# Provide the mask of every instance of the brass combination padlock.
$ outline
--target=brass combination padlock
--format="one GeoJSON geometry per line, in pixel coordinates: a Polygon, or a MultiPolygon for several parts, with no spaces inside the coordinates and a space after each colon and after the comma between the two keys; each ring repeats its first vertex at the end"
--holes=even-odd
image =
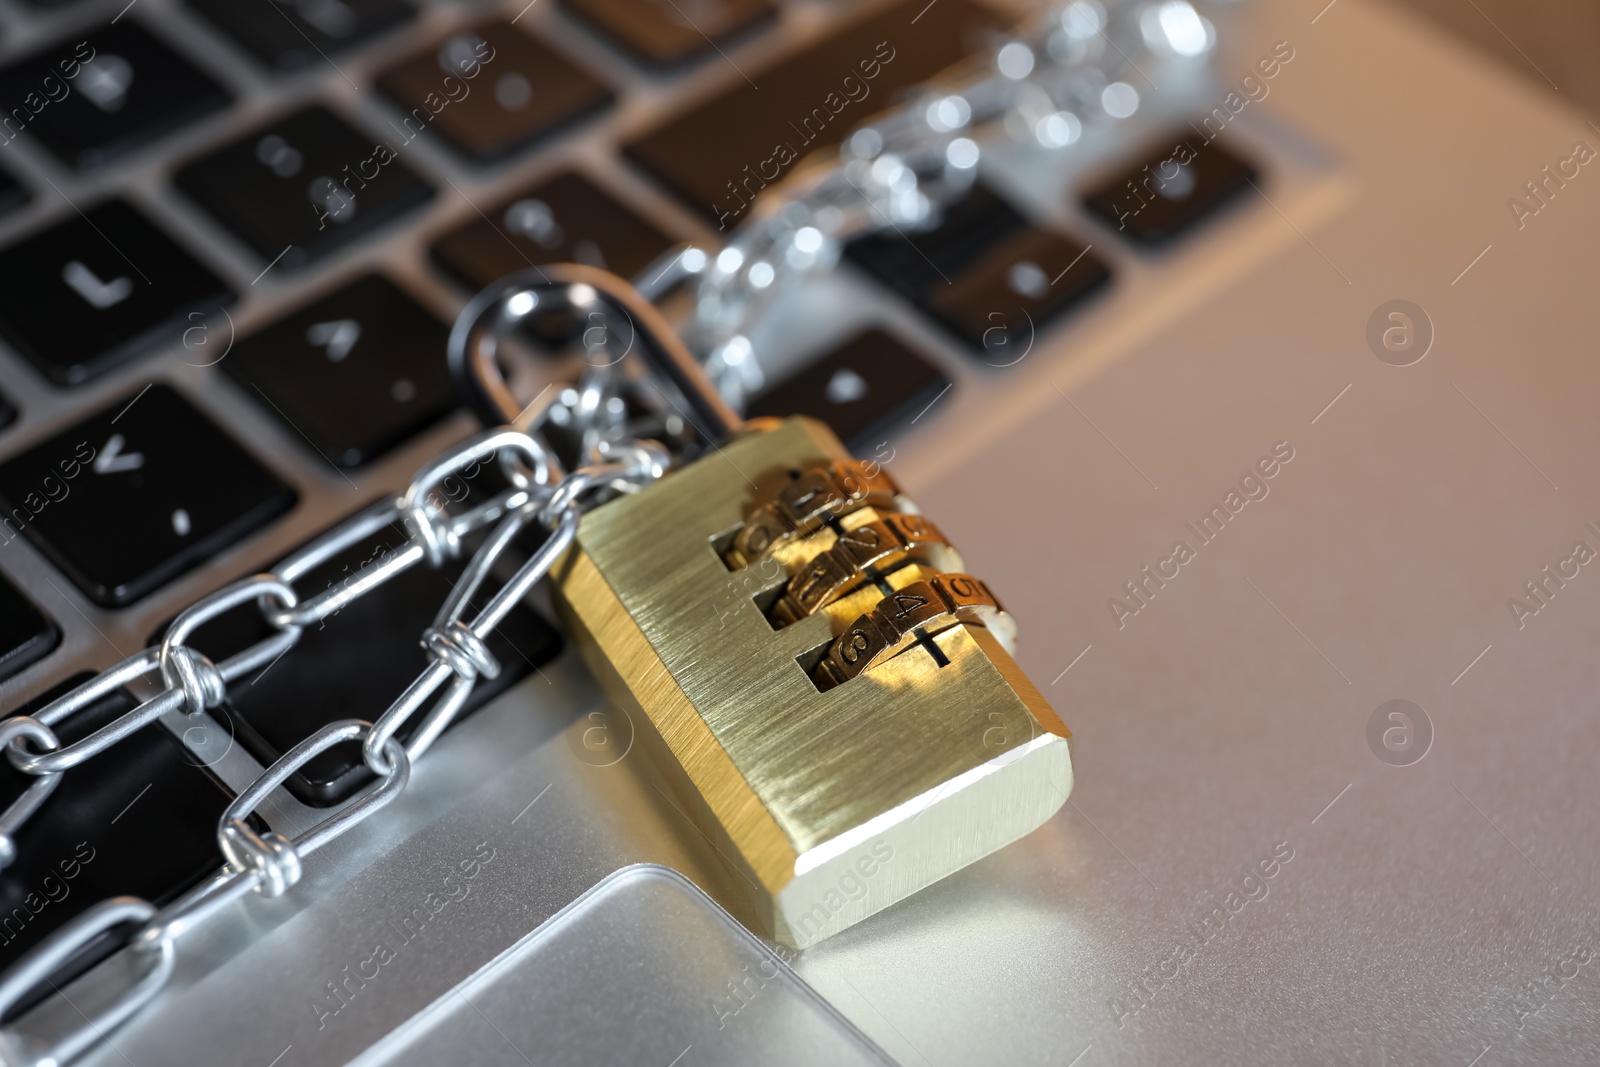
{"type": "Polygon", "coordinates": [[[574,545],[552,572],[558,607],[592,671],[634,722],[643,747],[685,811],[737,872],[728,886],[730,910],[781,941],[800,948],[842,930],[1031,831],[1065,804],[1073,782],[1068,730],[1011,658],[1016,627],[984,582],[966,573],[959,554],[880,469],[855,462],[829,428],[806,418],[745,423],[725,403],[659,312],[625,281],[593,268],[563,263],[512,274],[475,297],[451,334],[450,364],[465,397],[489,426],[526,418],[500,373],[495,345],[533,314],[561,310],[602,326],[640,360],[677,415],[697,432],[699,457],[638,492],[600,504],[581,518],[574,545]]]}
{"type": "Polygon", "coordinates": [[[1073,783],[1067,730],[1012,658],[1015,624],[983,582],[964,572],[960,555],[878,469],[852,462],[838,438],[818,422],[798,418],[750,426],[721,447],[638,493],[602,505],[583,517],[574,549],[556,571],[557,598],[574,639],[614,700],[633,714],[643,742],[671,782],[681,806],[739,871],[745,912],[777,939],[800,948],[841,930],[1034,829],[1064,804],[1073,783]]]}

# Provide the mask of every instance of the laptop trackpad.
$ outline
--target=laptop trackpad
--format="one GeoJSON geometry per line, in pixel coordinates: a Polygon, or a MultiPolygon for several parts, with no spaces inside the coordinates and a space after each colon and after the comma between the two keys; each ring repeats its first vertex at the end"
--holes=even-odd
{"type": "Polygon", "coordinates": [[[612,1064],[794,1064],[879,1065],[893,1062],[786,966],[781,957],[747,931],[682,875],[661,866],[640,864],[613,873],[352,1062],[363,1067],[396,1064],[470,1063],[511,1067],[612,1064]]]}

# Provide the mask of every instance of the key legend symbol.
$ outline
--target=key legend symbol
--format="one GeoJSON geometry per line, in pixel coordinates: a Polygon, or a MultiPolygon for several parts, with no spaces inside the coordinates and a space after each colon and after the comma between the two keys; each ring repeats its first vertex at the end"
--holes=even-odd
{"type": "Polygon", "coordinates": [[[313,204],[324,209],[323,219],[330,219],[336,223],[348,223],[356,216],[356,197],[346,187],[342,187],[330,177],[323,175],[313,179],[308,188],[307,195],[313,204]]]}
{"type": "Polygon", "coordinates": [[[556,220],[553,211],[547,203],[535,198],[525,198],[516,201],[507,209],[504,216],[507,229],[516,234],[526,237],[546,249],[557,249],[566,236],[564,230],[556,220]]]}
{"type": "Polygon", "coordinates": [[[472,33],[463,33],[449,39],[438,51],[437,60],[440,67],[446,74],[475,76],[487,45],[480,36],[472,33]]]}
{"type": "Polygon", "coordinates": [[[850,403],[864,398],[869,390],[868,382],[856,372],[848,368],[841,368],[832,376],[826,387],[826,394],[829,400],[836,404],[850,403]]]}
{"type": "Polygon", "coordinates": [[[263,137],[257,144],[255,151],[256,158],[278,176],[287,178],[299,173],[303,165],[304,159],[303,154],[293,147],[281,136],[273,134],[263,137]]]}
{"type": "Polygon", "coordinates": [[[349,353],[362,334],[359,321],[352,319],[341,319],[313,324],[306,330],[306,340],[311,345],[325,348],[328,361],[336,363],[342,361],[349,353]]]}
{"type": "Polygon", "coordinates": [[[127,299],[132,294],[133,286],[131,278],[120,276],[109,282],[104,282],[89,268],[79,261],[71,260],[62,269],[62,280],[97,310],[105,310],[127,299]]]}
{"type": "Polygon", "coordinates": [[[93,468],[97,474],[103,474],[130,471],[140,469],[144,463],[143,453],[131,452],[124,454],[125,438],[120,434],[114,434],[106,443],[93,461],[93,468]]]}
{"type": "Polygon", "coordinates": [[[1047,296],[1050,286],[1050,279],[1039,265],[1031,260],[1024,259],[1013,264],[1007,274],[1007,285],[1016,294],[1035,300],[1042,300],[1047,296]]]}
{"type": "Polygon", "coordinates": [[[185,509],[179,508],[174,511],[171,516],[171,524],[174,531],[180,537],[187,536],[192,528],[190,516],[185,509]]]}
{"type": "Polygon", "coordinates": [[[520,73],[513,72],[501,76],[496,83],[494,93],[497,102],[507,111],[517,111],[527,106],[533,95],[532,86],[528,79],[520,73]]]}
{"type": "Polygon", "coordinates": [[[107,113],[118,111],[124,106],[134,75],[132,65],[119,55],[103,54],[95,57],[81,67],[79,86],[82,91],[95,106],[107,113]]]}

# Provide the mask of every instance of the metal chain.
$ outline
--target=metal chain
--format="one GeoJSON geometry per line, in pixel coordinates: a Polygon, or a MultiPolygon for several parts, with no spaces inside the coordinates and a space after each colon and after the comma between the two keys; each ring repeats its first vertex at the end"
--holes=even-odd
{"type": "Polygon", "coordinates": [[[1008,139],[1053,152],[1065,152],[1133,116],[1143,106],[1139,87],[1209,62],[1217,40],[1215,19],[1237,0],[1057,0],[1009,32],[987,52],[919,86],[899,104],[856,128],[837,149],[815,153],[779,182],[761,191],[720,251],[691,246],[671,250],[639,276],[641,290],[652,299],[684,280],[691,283],[693,310],[682,335],[729,403],[737,408],[765,383],[751,335],[776,294],[792,288],[803,275],[832,269],[848,241],[865,233],[893,229],[908,233],[938,226],[942,210],[959,200],[974,184],[983,141],[1008,139]]]}
{"type": "MultiPolygon", "coordinates": [[[[10,1065],[64,1064],[84,1052],[156,995],[174,970],[177,943],[185,933],[251,892],[276,898],[300,881],[304,859],[388,805],[407,785],[411,768],[459,713],[479,678],[494,678],[501,668],[484,642],[571,545],[582,512],[614,493],[636,491],[663,474],[672,458],[660,443],[626,437],[620,377],[594,351],[618,340],[611,326],[599,346],[585,333],[591,367],[578,386],[513,418],[492,350],[473,330],[496,314],[502,334],[532,312],[536,302],[519,279],[508,279],[470,304],[451,339],[452,363],[479,387],[477,409],[511,424],[485,431],[423,466],[399,497],[379,502],[318,537],[267,573],[241,579],[201,599],[177,617],[162,641],[107,670],[36,713],[0,721],[0,745],[14,767],[36,779],[0,816],[0,869],[16,860],[15,835],[69,771],[170,712],[199,714],[222,703],[230,683],[268,665],[295,646],[302,632],[420,563],[435,568],[462,555],[465,538],[489,530],[421,640],[432,662],[374,723],[352,719],[329,724],[288,751],[233,800],[219,821],[216,841],[225,862],[217,874],[163,909],[126,895],[98,903],[55,932],[0,977],[0,1017],[100,933],[129,923],[140,924],[128,947],[139,975],[107,1003],[87,1008],[82,1026],[50,1043],[0,1028],[0,1062],[10,1065]],[[356,741],[377,785],[297,837],[254,830],[249,817],[271,792],[326,748],[356,741]],[[206,621],[253,602],[273,633],[216,664],[187,642],[206,621]],[[162,691],[93,734],[64,748],[52,728],[106,695],[142,678],[159,682],[162,691]],[[301,599],[294,584],[323,564],[397,523],[408,539],[315,595],[301,599]],[[484,503],[452,515],[438,492],[442,482],[494,457],[513,486],[484,503]],[[549,530],[544,543],[468,622],[463,617],[518,534],[532,524],[549,530]],[[546,419],[578,432],[582,465],[567,474],[537,433],[546,419]],[[419,713],[421,718],[404,746],[396,737],[419,713]]],[[[1095,127],[1113,125],[1139,108],[1139,94],[1127,72],[1201,62],[1215,49],[1216,27],[1200,10],[1228,6],[1226,0],[1074,0],[1052,4],[999,42],[981,61],[965,63],[918,88],[904,103],[856,129],[833,155],[810,161],[760,195],[721,251],[680,247],[641,274],[637,289],[648,300],[687,279],[694,307],[682,336],[732,410],[763,381],[749,338],[775,293],[835,264],[846,241],[873,230],[931,228],[974,181],[982,139],[997,131],[1054,150],[1067,149],[1095,127]]],[[[603,292],[645,343],[669,350],[655,366],[683,387],[685,354],[646,302],[603,292]]],[[[684,388],[678,416],[704,430],[737,423],[737,416],[684,388]]],[[[563,307],[586,308],[596,295],[583,268],[537,271],[546,283],[563,282],[563,307]]]]}
{"type": "Polygon", "coordinates": [[[300,881],[304,858],[361,823],[405,789],[412,762],[421,757],[460,711],[479,677],[493,678],[500,668],[484,641],[572,544],[581,513],[607,494],[640,488],[661,474],[670,459],[655,442],[611,438],[594,450],[607,458],[555,479],[560,466],[531,432],[501,426],[478,435],[419,469],[405,493],[367,508],[294,553],[270,572],[243,578],[203,598],[177,617],[159,646],[142,651],[57,699],[33,716],[15,716],[0,723],[0,742],[13,766],[37,779],[0,817],[0,868],[15,859],[14,835],[68,771],[172,711],[198,713],[222,703],[229,683],[269,664],[293,647],[306,627],[322,621],[421,562],[436,567],[459,556],[468,534],[493,526],[421,639],[433,661],[375,723],[352,719],[329,724],[288,751],[233,800],[218,822],[217,841],[225,863],[217,874],[162,910],[134,897],[117,897],[93,906],[44,940],[0,979],[0,1016],[86,944],[114,926],[139,923],[128,948],[138,962],[139,977],[110,1002],[88,1010],[83,1025],[45,1047],[13,1030],[0,1031],[0,1060],[13,1065],[69,1062],[159,992],[173,969],[176,943],[184,933],[251,891],[275,898],[300,881]],[[361,742],[364,762],[378,779],[377,785],[299,836],[256,832],[249,817],[270,792],[333,744],[361,742]],[[253,602],[274,633],[217,665],[187,642],[195,630],[217,616],[253,602]],[[140,678],[158,678],[162,691],[76,744],[63,747],[52,728],[97,700],[140,678]],[[407,542],[304,601],[293,587],[299,578],[393,524],[404,525],[407,542]],[[443,481],[493,457],[521,472],[517,484],[476,507],[451,515],[435,490],[443,481]],[[463,617],[518,534],[532,524],[550,531],[544,541],[468,622],[463,617]],[[404,746],[395,736],[443,688],[404,746]]]}

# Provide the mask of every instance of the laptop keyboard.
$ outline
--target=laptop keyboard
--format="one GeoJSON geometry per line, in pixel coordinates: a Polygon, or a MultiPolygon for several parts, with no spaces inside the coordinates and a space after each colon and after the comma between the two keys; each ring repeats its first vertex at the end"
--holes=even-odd
{"type": "MultiPolygon", "coordinates": [[[[289,546],[403,483],[422,456],[467,431],[442,363],[449,315],[474,291],[511,271],[572,260],[634,277],[679,240],[715,241],[746,216],[753,197],[793,165],[991,39],[995,16],[970,0],[903,0],[864,11],[800,0],[563,0],[553,5],[348,0],[147,0],[136,7],[90,0],[35,0],[0,16],[0,413],[0,713],[112,662],[103,632],[139,637],[225,579],[266,567],[289,546]]],[[[1166,156],[1147,158],[1098,190],[1071,189],[1062,206],[1096,221],[1047,226],[982,184],[932,231],[869,237],[851,245],[843,271],[952,335],[948,349],[873,325],[827,336],[774,373],[751,414],[804,413],[829,422],[858,453],[871,454],[898,428],[938,422],[944,395],[961,387],[962,351],[1005,367],[1025,338],[1075,314],[1112,281],[1112,251],[1165,243],[1214,213],[1258,175],[1250,163],[1207,146],[1189,189],[1129,215],[1115,199],[1166,156]]],[[[48,843],[88,841],[98,850],[64,906],[49,904],[29,938],[112,892],[166,900],[218,861],[211,835],[226,792],[158,723],[118,747],[114,774],[72,773],[19,841],[21,860],[0,874],[0,895],[40,881],[59,860],[48,843]],[[146,821],[166,833],[158,864],[136,862],[146,821]]],[[[328,721],[378,715],[426,661],[417,643],[455,574],[418,567],[310,631],[280,662],[235,685],[209,725],[263,766],[328,721]]],[[[518,608],[488,643],[503,671],[474,690],[470,712],[557,655],[561,638],[533,608],[518,608]]],[[[338,804],[369,781],[356,750],[333,748],[287,785],[306,804],[338,804]]],[[[203,629],[200,648],[252,641],[250,611],[203,629]]],[[[61,726],[63,738],[80,737],[133,699],[121,694],[61,726]]],[[[381,538],[331,565],[330,575],[382,551],[381,538]]],[[[27,946],[19,936],[0,947],[2,965],[27,946]]]]}

